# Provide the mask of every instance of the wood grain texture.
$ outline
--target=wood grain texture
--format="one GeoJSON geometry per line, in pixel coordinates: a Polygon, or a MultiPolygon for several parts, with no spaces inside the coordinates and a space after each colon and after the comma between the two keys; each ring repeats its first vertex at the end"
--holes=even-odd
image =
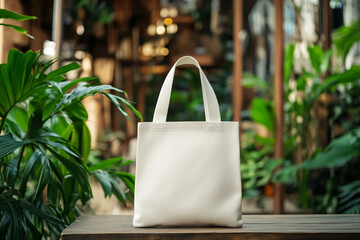
{"type": "Polygon", "coordinates": [[[229,239],[239,239],[254,240],[259,239],[263,240],[284,239],[345,239],[349,240],[354,239],[360,239],[360,215],[243,215],[244,224],[242,228],[203,227],[199,228],[167,228],[163,227],[147,228],[134,228],[132,225],[132,216],[127,215],[111,216],[103,216],[85,215],[76,220],[76,221],[62,232],[62,240],[92,240],[99,239],[104,240],[127,239],[229,239]]]}
{"type": "MultiPolygon", "coordinates": [[[[274,0],[275,19],[274,48],[274,97],[275,119],[274,140],[275,138],[274,153],[274,158],[279,159],[283,158],[284,150],[284,142],[283,138],[284,134],[284,90],[283,67],[284,60],[283,56],[284,52],[284,47],[283,14],[283,0],[274,0]]],[[[280,183],[276,183],[274,190],[274,213],[279,214],[284,212],[284,186],[280,183]]]]}

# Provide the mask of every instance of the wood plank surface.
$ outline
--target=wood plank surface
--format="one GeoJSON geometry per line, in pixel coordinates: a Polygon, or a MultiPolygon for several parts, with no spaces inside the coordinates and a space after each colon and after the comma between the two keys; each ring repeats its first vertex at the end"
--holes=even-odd
{"type": "Polygon", "coordinates": [[[147,228],[134,228],[132,225],[132,216],[128,215],[108,216],[102,216],[86,215],[81,217],[62,232],[62,240],[71,240],[75,239],[80,240],[84,239],[89,240],[99,239],[103,240],[126,239],[240,239],[252,240],[259,239],[263,240],[270,239],[360,239],[360,215],[243,215],[244,224],[242,228],[205,227],[183,228],[167,228],[163,227],[147,228]]]}

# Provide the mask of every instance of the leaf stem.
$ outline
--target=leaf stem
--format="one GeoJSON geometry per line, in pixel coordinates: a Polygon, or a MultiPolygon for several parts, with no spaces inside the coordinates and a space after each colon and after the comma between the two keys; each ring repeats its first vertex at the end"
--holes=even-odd
{"type": "Polygon", "coordinates": [[[0,129],[0,134],[2,131],[2,129],[6,120],[6,116],[2,117],[0,129]]]}
{"type": "MultiPolygon", "coordinates": [[[[16,179],[18,175],[20,168],[20,166],[22,159],[23,154],[25,150],[25,146],[24,144],[21,148],[19,155],[19,157],[17,165],[17,170],[15,178],[16,179]]],[[[12,186],[13,189],[15,185],[14,183],[14,186],[12,186]]]]}

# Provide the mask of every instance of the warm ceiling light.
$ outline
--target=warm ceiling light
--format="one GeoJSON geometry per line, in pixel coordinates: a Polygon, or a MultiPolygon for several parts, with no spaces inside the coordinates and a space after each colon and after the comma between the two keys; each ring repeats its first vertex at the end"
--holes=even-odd
{"type": "Polygon", "coordinates": [[[173,18],[177,17],[178,13],[178,12],[177,8],[173,7],[171,7],[168,11],[168,16],[172,18],[173,18]]]}
{"type": "Polygon", "coordinates": [[[171,18],[165,18],[164,20],[164,24],[167,25],[167,26],[172,24],[173,23],[173,19],[171,18]]]}
{"type": "Polygon", "coordinates": [[[147,29],[147,33],[151,36],[154,36],[156,33],[156,26],[154,24],[150,24],[152,25],[149,25],[147,29]]]}
{"type": "Polygon", "coordinates": [[[157,34],[159,35],[163,35],[165,32],[165,27],[161,25],[159,26],[157,26],[156,31],[157,34]]]}
{"type": "Polygon", "coordinates": [[[76,33],[79,35],[83,35],[85,30],[84,25],[80,24],[79,24],[76,29],[76,33]]]}
{"type": "Polygon", "coordinates": [[[164,18],[168,17],[169,13],[169,10],[166,8],[162,8],[160,11],[160,15],[163,19],[164,18]]]}
{"type": "Polygon", "coordinates": [[[178,27],[177,24],[172,24],[168,26],[167,25],[166,31],[167,29],[168,34],[174,34],[178,31],[178,27]]]}
{"type": "Polygon", "coordinates": [[[160,53],[162,56],[166,56],[170,53],[169,52],[168,48],[164,48],[166,47],[160,49],[160,53]]]}

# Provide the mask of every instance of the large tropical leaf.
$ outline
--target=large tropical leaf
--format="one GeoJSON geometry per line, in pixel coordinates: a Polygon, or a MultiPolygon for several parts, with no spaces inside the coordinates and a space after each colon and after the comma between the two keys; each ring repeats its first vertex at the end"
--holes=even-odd
{"type": "Polygon", "coordinates": [[[88,176],[84,166],[78,162],[61,155],[56,150],[51,147],[48,146],[47,148],[65,167],[71,174],[73,177],[79,184],[86,193],[89,200],[92,196],[92,192],[88,181],[88,176]]]}
{"type": "Polygon", "coordinates": [[[17,168],[18,159],[16,158],[12,158],[9,162],[8,167],[7,178],[7,185],[9,186],[13,186],[15,183],[16,178],[18,169],[17,168]]]}
{"type": "Polygon", "coordinates": [[[57,81],[62,80],[64,79],[58,78],[58,77],[72,70],[73,70],[77,69],[81,67],[78,63],[74,62],[72,63],[70,63],[59,68],[48,73],[47,76],[47,80],[53,80],[55,79],[57,81]]]}
{"type": "Polygon", "coordinates": [[[9,10],[4,9],[0,9],[0,18],[7,19],[11,19],[19,21],[29,20],[36,19],[36,17],[34,16],[23,15],[9,10]]]}
{"type": "Polygon", "coordinates": [[[340,204],[339,211],[343,213],[352,214],[359,214],[360,212],[360,180],[356,180],[340,187],[339,190],[340,191],[339,198],[340,198],[339,202],[340,204]]]}
{"type": "Polygon", "coordinates": [[[36,202],[35,201],[42,193],[49,181],[50,175],[50,168],[49,161],[45,155],[41,155],[40,157],[41,161],[41,167],[42,165],[40,177],[38,181],[33,199],[33,202],[36,202]]]}
{"type": "Polygon", "coordinates": [[[54,224],[60,226],[64,228],[66,227],[66,224],[64,222],[57,218],[39,209],[35,206],[29,202],[25,200],[21,200],[23,201],[20,201],[20,206],[44,220],[45,220],[54,224]]]}
{"type": "Polygon", "coordinates": [[[242,84],[243,86],[249,88],[254,88],[264,93],[267,88],[268,87],[266,82],[259,77],[257,76],[255,76],[247,72],[245,72],[243,73],[242,84]]]}
{"type": "Polygon", "coordinates": [[[325,151],[319,153],[311,159],[304,162],[300,165],[304,169],[312,169],[327,168],[340,167],[344,165],[350,161],[354,156],[360,155],[360,128],[357,128],[332,141],[325,149],[325,151]]]}
{"type": "Polygon", "coordinates": [[[94,171],[99,169],[104,170],[106,170],[118,167],[123,161],[123,158],[121,157],[114,157],[116,158],[112,158],[101,161],[97,164],[93,166],[88,167],[89,172],[90,171],[94,171]]]}
{"type": "Polygon", "coordinates": [[[21,177],[19,190],[20,196],[24,197],[28,179],[31,172],[32,171],[35,164],[44,154],[40,149],[37,149],[31,156],[27,162],[25,166],[22,174],[21,177]]]}
{"type": "Polygon", "coordinates": [[[292,71],[294,59],[295,46],[294,44],[290,44],[286,46],[284,54],[284,82],[287,83],[289,82],[290,76],[292,71]]]}
{"type": "Polygon", "coordinates": [[[308,46],[307,49],[310,58],[311,64],[313,68],[316,72],[316,73],[320,73],[321,72],[320,67],[324,54],[324,53],[323,49],[319,46],[315,45],[316,46],[308,46]]]}
{"type": "MultiPolygon", "coordinates": [[[[4,9],[0,9],[0,19],[12,19],[18,21],[22,21],[36,19],[36,17],[34,16],[23,15],[15,12],[4,9]]],[[[20,33],[25,34],[29,37],[32,38],[34,37],[29,34],[28,34],[27,30],[26,30],[22,27],[10,24],[8,24],[0,23],[0,25],[7,26],[5,27],[10,27],[19,32],[20,33]]]]}
{"type": "Polygon", "coordinates": [[[80,101],[86,97],[91,96],[97,93],[100,93],[106,96],[110,101],[114,103],[122,114],[129,119],[128,115],[124,109],[121,104],[122,104],[128,108],[138,117],[142,120],[142,116],[139,111],[138,111],[125,99],[119,96],[104,91],[109,91],[109,90],[123,94],[127,94],[122,90],[118,89],[110,85],[106,85],[90,86],[85,83],[80,83],[78,86],[68,93],[64,95],[59,104],[59,106],[63,106],[63,107],[67,106],[71,104],[75,101],[80,101]]]}
{"type": "Polygon", "coordinates": [[[10,196],[0,195],[0,210],[4,213],[0,222],[0,232],[3,236],[7,236],[10,238],[8,239],[13,239],[15,240],[20,239],[19,227],[18,222],[18,216],[16,213],[11,201],[9,200],[14,199],[10,196]]]}
{"type": "Polygon", "coordinates": [[[338,74],[333,74],[327,78],[325,79],[324,83],[319,86],[314,92],[314,94],[310,97],[312,97],[312,101],[314,101],[324,92],[331,89],[331,88],[336,86],[340,84],[351,83],[355,82],[359,80],[360,80],[360,66],[353,65],[350,69],[338,74]]]}
{"type": "Polygon", "coordinates": [[[32,90],[45,82],[41,80],[39,81],[35,78],[33,78],[32,73],[33,66],[37,64],[39,53],[30,51],[23,53],[15,49],[10,49],[8,56],[8,60],[6,64],[0,64],[0,94],[2,97],[2,101],[0,101],[0,117],[5,118],[8,113],[14,105],[18,103],[25,96],[32,90]]]}
{"type": "Polygon", "coordinates": [[[12,153],[20,147],[27,144],[31,143],[31,140],[26,139],[22,141],[17,141],[13,140],[9,134],[5,135],[0,136],[0,158],[2,158],[12,153]]]}
{"type": "Polygon", "coordinates": [[[274,131],[275,116],[273,106],[272,104],[264,99],[260,98],[254,98],[252,101],[252,106],[250,114],[251,117],[255,122],[260,124],[266,127],[272,132],[274,131]]]}
{"type": "Polygon", "coordinates": [[[348,26],[343,26],[335,30],[332,35],[332,41],[336,48],[336,53],[338,53],[342,58],[344,60],[349,51],[353,45],[355,43],[359,41],[360,41],[360,20],[356,22],[354,22],[348,26]]]}

